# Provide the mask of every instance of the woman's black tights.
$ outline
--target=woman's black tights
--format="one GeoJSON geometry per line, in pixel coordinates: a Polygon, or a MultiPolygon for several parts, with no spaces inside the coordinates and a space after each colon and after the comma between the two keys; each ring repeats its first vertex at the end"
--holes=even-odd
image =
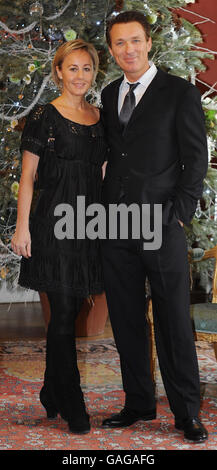
{"type": "Polygon", "coordinates": [[[43,396],[47,398],[47,403],[51,406],[55,407],[58,412],[68,421],[84,416],[86,414],[83,394],[80,385],[80,376],[77,364],[77,358],[75,338],[75,320],[81,308],[84,299],[67,295],[61,293],[47,292],[50,305],[51,317],[47,333],[46,367],[43,391],[43,396]]]}

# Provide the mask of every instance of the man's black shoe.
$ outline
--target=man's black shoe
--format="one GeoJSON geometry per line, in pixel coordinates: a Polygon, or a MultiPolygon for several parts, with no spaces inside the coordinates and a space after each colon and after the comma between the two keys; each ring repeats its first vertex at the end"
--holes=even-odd
{"type": "Polygon", "coordinates": [[[117,428],[122,427],[127,427],[140,420],[142,420],[146,421],[156,419],[156,411],[155,409],[147,411],[148,412],[141,412],[132,410],[125,408],[118,414],[114,414],[109,418],[105,419],[102,424],[103,427],[117,428]]]}
{"type": "Polygon", "coordinates": [[[185,438],[194,442],[201,442],[205,441],[208,437],[208,433],[207,431],[201,422],[198,417],[191,417],[193,418],[188,418],[183,420],[177,419],[175,419],[175,428],[179,430],[183,430],[184,432],[184,436],[185,438]]]}

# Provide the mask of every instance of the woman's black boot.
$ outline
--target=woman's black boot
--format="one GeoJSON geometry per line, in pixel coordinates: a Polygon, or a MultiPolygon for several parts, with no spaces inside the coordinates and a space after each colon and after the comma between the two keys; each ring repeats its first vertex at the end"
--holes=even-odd
{"type": "Polygon", "coordinates": [[[67,421],[71,432],[78,434],[86,433],[90,431],[90,426],[89,417],[86,410],[83,394],[80,385],[80,376],[77,365],[77,358],[74,338],[70,335],[56,335],[55,340],[53,337],[55,364],[55,374],[53,380],[53,386],[58,410],[63,419],[67,421]]]}
{"type": "Polygon", "coordinates": [[[77,357],[75,337],[75,321],[83,303],[83,299],[59,293],[47,293],[51,308],[51,318],[48,335],[47,377],[50,388],[52,401],[62,418],[68,422],[70,431],[77,434],[89,433],[90,427],[89,417],[86,411],[84,399],[80,384],[80,376],[77,364],[77,357]]]}

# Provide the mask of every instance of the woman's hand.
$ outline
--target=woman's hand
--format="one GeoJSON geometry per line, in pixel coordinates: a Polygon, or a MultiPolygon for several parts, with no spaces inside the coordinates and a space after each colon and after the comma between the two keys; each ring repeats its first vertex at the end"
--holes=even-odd
{"type": "Polygon", "coordinates": [[[19,229],[17,228],[12,238],[11,243],[12,250],[18,255],[27,258],[31,257],[31,238],[30,234],[29,229],[19,229]]]}

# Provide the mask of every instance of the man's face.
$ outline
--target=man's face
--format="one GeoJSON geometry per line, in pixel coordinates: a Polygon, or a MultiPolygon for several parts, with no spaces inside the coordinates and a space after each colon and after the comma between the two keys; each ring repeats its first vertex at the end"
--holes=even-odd
{"type": "Polygon", "coordinates": [[[110,32],[111,46],[109,50],[116,62],[124,72],[127,78],[132,82],[138,80],[149,67],[148,60],[148,52],[150,51],[152,44],[151,37],[147,41],[145,31],[141,24],[136,21],[128,23],[122,23],[113,25],[110,32]]]}

